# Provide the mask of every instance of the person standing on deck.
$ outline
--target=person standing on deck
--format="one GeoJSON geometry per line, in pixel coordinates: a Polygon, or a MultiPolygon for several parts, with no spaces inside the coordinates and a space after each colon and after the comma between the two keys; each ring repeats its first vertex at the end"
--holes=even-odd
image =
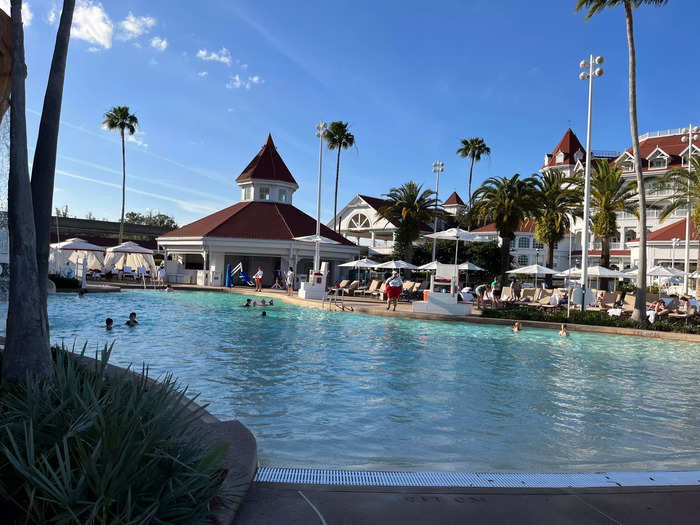
{"type": "Polygon", "coordinates": [[[286,274],[286,281],[287,295],[291,296],[292,294],[293,296],[294,285],[294,281],[295,277],[294,272],[292,267],[290,266],[286,274]]]}
{"type": "Polygon", "coordinates": [[[258,266],[258,270],[257,271],[254,275],[253,277],[255,281],[256,285],[256,291],[261,292],[262,290],[262,280],[264,272],[263,271],[262,266],[258,266]]]}

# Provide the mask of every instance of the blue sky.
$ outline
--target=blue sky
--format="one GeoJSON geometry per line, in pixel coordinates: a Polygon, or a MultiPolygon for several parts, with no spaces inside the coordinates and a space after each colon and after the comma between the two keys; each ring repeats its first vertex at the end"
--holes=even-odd
{"type": "MultiPolygon", "coordinates": [[[[465,196],[467,163],[454,154],[462,137],[483,136],[493,155],[475,168],[475,186],[486,177],[535,172],[570,125],[585,145],[586,84],[578,79],[578,62],[590,53],[605,55],[605,76],[596,81],[593,148],[622,150],[630,143],[627,107],[627,47],[623,11],[617,8],[587,22],[572,10],[576,0],[484,0],[423,2],[359,0],[351,3],[210,0],[197,3],[161,0],[78,1],[65,85],[54,204],[69,206],[72,215],[117,219],[120,211],[120,148],[117,135],[100,129],[104,111],[115,105],[129,105],[141,122],[140,132],[127,146],[127,210],[144,211],[149,208],[173,215],[181,225],[238,201],[241,193],[233,181],[259,149],[269,132],[300,186],[294,197],[296,206],[315,215],[318,144],[313,128],[320,119],[349,121],[358,146],[342,154],[339,206],[359,192],[379,196],[410,178],[433,188],[432,161],[444,160],[446,169],[440,184],[442,198],[454,190],[465,196]]],[[[674,0],[666,8],[641,8],[636,13],[640,132],[699,124],[700,49],[695,41],[700,1],[674,0]]],[[[31,20],[26,29],[29,142],[34,144],[56,29],[56,1],[28,0],[31,20]]],[[[335,157],[324,155],[323,219],[331,218],[335,157]]]]}

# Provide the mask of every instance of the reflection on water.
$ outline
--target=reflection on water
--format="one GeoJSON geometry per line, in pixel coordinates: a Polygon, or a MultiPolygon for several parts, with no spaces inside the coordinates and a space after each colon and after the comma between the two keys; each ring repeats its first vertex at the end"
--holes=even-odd
{"type": "Polygon", "coordinates": [[[517,335],[506,327],[421,321],[328,312],[279,304],[267,310],[267,318],[258,317],[262,309],[242,309],[243,296],[213,293],[135,291],[118,294],[89,295],[84,299],[58,295],[49,300],[53,339],[81,345],[87,341],[91,350],[114,340],[113,362],[120,365],[148,363],[154,375],[172,371],[200,397],[218,417],[241,419],[257,436],[261,465],[426,470],[532,470],[538,471],[695,469],[700,463],[697,438],[700,433],[700,345],[578,333],[562,339],[553,331],[527,329],[517,335]],[[130,311],[135,311],[141,324],[133,329],[123,325],[130,311]],[[109,334],[101,328],[107,315],[115,319],[115,329],[109,334]]]}

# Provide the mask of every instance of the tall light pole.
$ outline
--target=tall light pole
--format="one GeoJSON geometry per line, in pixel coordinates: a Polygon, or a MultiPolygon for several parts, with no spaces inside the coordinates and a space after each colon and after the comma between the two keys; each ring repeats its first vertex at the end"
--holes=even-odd
{"type": "Polygon", "coordinates": [[[316,230],[316,237],[314,259],[314,272],[316,273],[320,271],[320,226],[321,204],[322,165],[323,142],[327,127],[325,122],[321,121],[316,127],[316,136],[320,139],[319,162],[318,182],[317,205],[316,230]]]}
{"type": "MultiPolygon", "coordinates": [[[[438,207],[439,178],[440,173],[444,171],[444,162],[439,161],[435,161],[432,166],[432,170],[436,175],[436,185],[435,190],[436,196],[434,224],[434,234],[437,230],[437,226],[438,214],[437,215],[438,207]]],[[[432,257],[432,261],[435,262],[436,260],[436,244],[437,240],[433,238],[432,257]]]]}
{"type": "MultiPolygon", "coordinates": [[[[684,293],[688,296],[690,258],[689,254],[690,236],[690,229],[691,213],[690,198],[691,186],[689,177],[688,182],[688,199],[686,203],[685,245],[684,256],[684,293]]],[[[700,127],[693,127],[692,122],[688,128],[682,130],[683,134],[687,131],[688,135],[681,138],[682,142],[688,142],[688,171],[691,172],[693,168],[691,160],[693,152],[693,140],[700,140],[700,135],[696,134],[700,131],[700,127]]],[[[699,267],[697,271],[700,271],[699,267]]]]}
{"type": "Polygon", "coordinates": [[[672,264],[670,268],[675,269],[675,250],[681,240],[678,238],[673,238],[671,239],[672,247],[672,264]]]}
{"type": "Polygon", "coordinates": [[[590,172],[592,159],[591,152],[592,103],[593,97],[593,78],[603,76],[603,68],[593,68],[605,62],[602,56],[595,57],[591,54],[588,61],[584,60],[580,61],[580,68],[584,70],[580,73],[579,78],[582,80],[588,80],[589,88],[587,126],[586,156],[584,190],[583,244],[582,251],[582,292],[581,310],[585,311],[588,271],[589,226],[590,214],[590,172]]]}

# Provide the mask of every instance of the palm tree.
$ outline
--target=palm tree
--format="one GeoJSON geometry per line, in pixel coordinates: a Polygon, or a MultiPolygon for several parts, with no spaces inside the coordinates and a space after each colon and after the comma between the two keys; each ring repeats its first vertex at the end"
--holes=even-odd
{"type": "Polygon", "coordinates": [[[335,121],[330,123],[326,132],[325,137],[328,143],[328,150],[337,149],[337,160],[335,184],[334,197],[334,211],[333,228],[337,233],[339,226],[336,222],[339,173],[340,159],[341,149],[347,149],[355,144],[355,140],[354,135],[348,131],[349,123],[340,121],[335,121]]]}
{"type": "MultiPolygon", "coordinates": [[[[657,205],[663,205],[660,215],[660,223],[680,208],[690,209],[692,214],[692,222],[696,229],[700,232],[700,157],[696,156],[690,156],[692,169],[676,167],[672,169],[659,181],[674,192],[669,196],[658,201],[657,205]]],[[[699,247],[697,259],[697,271],[700,271],[700,249],[699,247]]],[[[696,285],[696,297],[700,298],[700,286],[696,285]]]]}
{"type": "Polygon", "coordinates": [[[433,219],[436,212],[441,212],[441,206],[438,202],[435,192],[429,189],[423,190],[421,185],[410,181],[397,188],[392,188],[385,196],[388,202],[377,210],[381,215],[397,227],[394,243],[394,258],[411,262],[413,253],[412,243],[419,238],[422,226],[433,219]]]}
{"type": "Polygon", "coordinates": [[[468,178],[468,196],[469,208],[472,208],[472,176],[474,163],[481,160],[482,155],[490,156],[491,151],[484,141],[482,137],[473,137],[469,139],[461,139],[461,147],[455,152],[463,158],[470,157],[470,164],[468,178]]]}
{"type": "MultiPolygon", "coordinates": [[[[590,228],[593,234],[601,240],[601,252],[600,265],[607,268],[610,263],[610,240],[618,235],[617,212],[625,212],[638,215],[636,183],[623,179],[621,168],[617,165],[612,165],[601,159],[597,159],[591,174],[590,187],[590,204],[592,211],[591,224],[590,228]]],[[[607,279],[601,278],[602,289],[607,287],[607,279]]],[[[583,189],[583,179],[578,179],[579,187],[583,189]]]]}
{"type": "Polygon", "coordinates": [[[634,39],[633,9],[645,5],[661,6],[666,4],[668,0],[576,0],[576,12],[582,9],[588,9],[586,20],[607,8],[613,8],[622,4],[625,11],[629,64],[629,75],[628,88],[630,127],[637,185],[638,190],[639,230],[640,247],[639,252],[639,269],[637,275],[637,290],[632,318],[640,322],[646,322],[646,274],[647,258],[646,203],[644,185],[639,147],[636,93],[636,55],[634,39]]]}
{"type": "Polygon", "coordinates": [[[5,349],[2,361],[2,382],[23,381],[29,378],[45,378],[51,373],[51,360],[46,302],[47,265],[41,265],[42,261],[48,262],[48,245],[57,142],[65,67],[75,0],[65,0],[59,25],[41,119],[32,176],[30,184],[27,152],[25,75],[26,71],[21,0],[11,0],[12,47],[10,159],[8,183],[8,223],[10,234],[10,263],[12,270],[9,293],[5,349]]]}
{"type": "MultiPolygon", "coordinates": [[[[536,195],[539,202],[536,209],[535,230],[535,238],[538,242],[547,244],[546,260],[545,265],[549,268],[553,268],[554,245],[562,240],[571,227],[571,221],[573,217],[580,214],[579,210],[582,197],[582,192],[574,178],[566,176],[560,169],[550,169],[535,178],[536,195]]],[[[551,275],[547,275],[547,283],[551,286],[551,275]]]]}
{"type": "Polygon", "coordinates": [[[105,119],[103,123],[109,130],[119,129],[121,138],[122,152],[122,166],[123,170],[122,191],[122,201],[120,225],[119,240],[120,245],[123,239],[123,232],[125,208],[125,179],[126,175],[125,166],[125,129],[132,135],[136,132],[136,126],[139,124],[136,116],[131,114],[128,106],[115,106],[105,113],[105,119]]]}
{"type": "Polygon", "coordinates": [[[494,222],[502,240],[501,249],[501,282],[505,282],[507,272],[510,268],[510,245],[520,224],[520,222],[534,215],[538,204],[536,188],[536,179],[532,177],[521,179],[519,173],[509,177],[489,178],[474,192],[474,206],[476,215],[481,220],[494,222]]]}

